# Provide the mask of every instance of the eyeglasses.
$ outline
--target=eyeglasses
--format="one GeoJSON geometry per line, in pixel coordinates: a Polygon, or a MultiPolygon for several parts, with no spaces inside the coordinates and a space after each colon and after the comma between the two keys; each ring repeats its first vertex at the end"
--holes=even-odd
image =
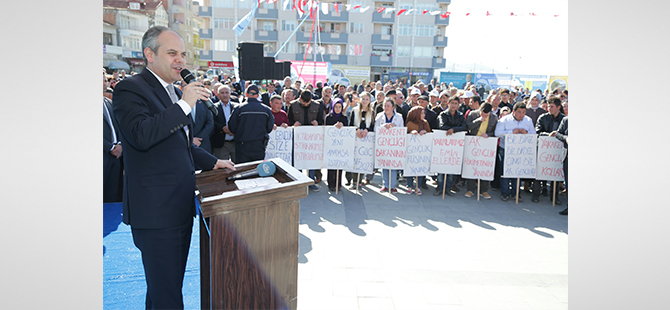
{"type": "Polygon", "coordinates": [[[204,83],[205,86],[209,86],[212,84],[210,83],[204,83]]]}

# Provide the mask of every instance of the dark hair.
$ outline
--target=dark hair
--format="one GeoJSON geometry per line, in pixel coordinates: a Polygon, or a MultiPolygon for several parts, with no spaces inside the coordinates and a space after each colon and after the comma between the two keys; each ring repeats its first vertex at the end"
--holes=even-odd
{"type": "Polygon", "coordinates": [[[451,100],[455,100],[459,102],[460,102],[460,97],[459,99],[458,95],[453,95],[455,96],[451,96],[448,100],[448,102],[453,101],[451,100]]]}
{"type": "Polygon", "coordinates": [[[557,107],[561,106],[562,104],[561,105],[562,100],[557,96],[550,96],[548,99],[548,104],[553,104],[557,107]]]}
{"type": "Polygon", "coordinates": [[[471,97],[470,98],[471,103],[473,101],[479,103],[481,103],[481,99],[480,96],[476,95],[475,95],[471,97]]]}
{"type": "Polygon", "coordinates": [[[488,102],[485,102],[484,104],[480,106],[480,111],[484,113],[488,113],[492,111],[492,104],[488,102]]]}
{"type": "Polygon", "coordinates": [[[503,88],[504,89],[500,90],[499,94],[503,94],[504,93],[510,94],[510,93],[509,89],[503,88]]]}
{"type": "Polygon", "coordinates": [[[272,95],[269,100],[271,102],[273,101],[271,100],[278,99],[281,101],[282,99],[282,97],[276,94],[274,95],[272,95]]]}
{"type": "Polygon", "coordinates": [[[526,109],[526,104],[523,102],[517,102],[513,107],[513,111],[517,111],[519,109],[526,109]]]}
{"type": "Polygon", "coordinates": [[[312,97],[312,95],[310,91],[308,90],[303,90],[300,94],[300,99],[303,101],[311,101],[312,97]]]}

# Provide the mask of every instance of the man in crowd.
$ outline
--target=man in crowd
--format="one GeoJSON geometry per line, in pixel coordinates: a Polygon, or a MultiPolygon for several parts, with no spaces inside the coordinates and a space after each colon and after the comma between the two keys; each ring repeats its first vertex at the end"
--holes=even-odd
{"type": "MultiPolygon", "coordinates": [[[[562,113],[560,113],[561,101],[559,97],[553,96],[548,98],[548,112],[541,115],[538,119],[535,125],[535,130],[539,136],[549,136],[552,132],[556,132],[561,122],[566,116],[562,113]]],[[[541,187],[540,182],[536,180],[533,186],[533,195],[531,201],[536,203],[539,202],[539,197],[541,193],[540,189],[541,187]]],[[[561,202],[557,195],[555,204],[561,205],[561,202]]],[[[547,194],[546,189],[542,185],[542,193],[547,194]]]]}
{"type": "Polygon", "coordinates": [[[275,87],[273,83],[272,82],[268,82],[270,83],[267,83],[267,91],[261,94],[261,100],[265,105],[270,106],[270,97],[271,97],[276,94],[275,91],[275,87]]]}
{"type": "MultiPolygon", "coordinates": [[[[504,154],[505,150],[505,140],[504,135],[513,134],[537,134],[532,124],[532,121],[529,117],[525,116],[526,106],[522,102],[514,105],[512,113],[500,119],[495,129],[495,136],[501,138],[500,142],[499,153],[500,161],[503,165],[502,170],[504,175],[504,168],[505,158],[504,154]]],[[[510,194],[516,194],[516,179],[501,177],[500,182],[501,200],[506,201],[510,199],[510,194]]],[[[523,201],[519,194],[518,200],[521,202],[523,201]]]]}
{"type": "MultiPolygon", "coordinates": [[[[429,92],[429,99],[430,103],[429,108],[433,110],[439,106],[440,105],[439,98],[440,94],[438,90],[436,89],[434,89],[429,92]]],[[[438,111],[440,112],[435,111],[437,114],[441,113],[442,110],[438,111]]]]}
{"type": "MultiPolygon", "coordinates": [[[[448,108],[439,114],[438,119],[439,128],[438,129],[447,131],[447,136],[451,135],[458,132],[466,131],[467,129],[464,117],[462,113],[458,111],[459,99],[456,95],[446,99],[447,93],[445,90],[442,94],[443,101],[448,103],[448,108]]],[[[447,175],[446,186],[444,183],[445,181],[444,174],[438,174],[437,185],[435,196],[441,195],[444,187],[445,193],[450,196],[454,196],[458,189],[453,186],[453,181],[454,175],[451,174],[447,175]]]]}
{"type": "Polygon", "coordinates": [[[212,154],[212,150],[210,138],[214,128],[213,114],[208,109],[203,101],[198,100],[195,105],[190,114],[193,127],[193,143],[203,149],[212,154]]]}
{"type": "Polygon", "coordinates": [[[435,108],[434,106],[433,111],[437,113],[438,115],[444,111],[448,110],[449,106],[449,94],[450,94],[446,89],[439,94],[439,99],[440,99],[439,103],[435,108]]]}
{"type": "MultiPolygon", "coordinates": [[[[288,115],[289,122],[293,127],[310,125],[315,126],[319,126],[324,124],[323,109],[319,103],[311,99],[311,93],[308,91],[303,91],[298,99],[294,100],[289,106],[288,115]]],[[[318,170],[309,170],[309,177],[316,181],[314,182],[319,184],[320,178],[317,179],[316,172],[318,170]]],[[[310,190],[317,192],[319,191],[319,187],[315,184],[309,186],[310,190]]]]}
{"type": "Polygon", "coordinates": [[[429,124],[430,128],[433,130],[438,129],[438,121],[437,119],[438,115],[431,109],[430,109],[428,96],[424,95],[422,95],[418,97],[418,105],[424,108],[425,115],[425,119],[429,124]]]}
{"type": "Polygon", "coordinates": [[[321,106],[323,119],[325,120],[326,115],[329,113],[332,107],[333,99],[332,101],[332,96],[333,92],[331,87],[329,86],[325,86],[327,87],[323,87],[322,94],[322,98],[315,101],[321,106]]]}
{"type": "Polygon", "coordinates": [[[288,109],[292,101],[296,98],[295,94],[293,90],[293,89],[288,88],[290,89],[284,89],[282,92],[282,99],[283,107],[282,109],[286,112],[288,112],[288,109]]]}
{"type": "Polygon", "coordinates": [[[471,97],[475,95],[470,91],[465,91],[463,95],[459,98],[462,100],[458,110],[462,113],[465,114],[469,108],[469,102],[471,97]]]}
{"type": "Polygon", "coordinates": [[[228,125],[233,111],[239,104],[231,101],[231,90],[230,86],[217,83],[217,92],[216,96],[220,99],[215,105],[218,111],[217,115],[214,119],[214,129],[210,139],[213,149],[213,153],[217,158],[225,160],[229,159],[233,162],[237,162],[235,155],[235,145],[234,134],[230,130],[228,125]]]}
{"type": "MultiPolygon", "coordinates": [[[[118,129],[115,124],[112,106],[112,99],[103,96],[103,156],[103,203],[121,201],[122,197],[122,181],[121,177],[123,169],[123,163],[121,158],[122,154],[122,147],[120,142],[118,129]]],[[[105,75],[103,72],[103,93],[106,93],[109,88],[107,87],[108,83],[105,75]]]]}
{"type": "Polygon", "coordinates": [[[164,26],[156,26],[147,30],[141,41],[146,67],[142,72],[125,79],[116,85],[113,112],[116,118],[123,148],[124,167],[123,222],[130,225],[134,243],[141,252],[147,286],[146,309],[183,309],[182,288],[195,212],[194,192],[195,188],[195,165],[207,170],[224,168],[235,169],[232,162],[220,160],[192,143],[193,127],[189,115],[197,100],[209,99],[209,91],[198,81],[183,86],[183,92],[175,89],[173,83],[181,79],[180,72],[185,66],[186,47],[179,34],[164,26]]]}
{"type": "MultiPolygon", "coordinates": [[[[468,131],[467,135],[480,136],[486,138],[495,136],[495,130],[498,120],[497,116],[491,112],[493,106],[489,103],[485,103],[476,110],[472,110],[469,114],[466,121],[467,131],[468,131]]],[[[477,189],[477,181],[474,179],[467,179],[466,184],[467,191],[464,196],[468,198],[472,197],[477,189]]],[[[480,180],[480,195],[485,199],[490,199],[491,197],[487,192],[489,188],[489,181],[485,180],[480,180]]],[[[474,96],[475,97],[479,100],[479,96],[474,96]]]]}
{"type": "Polygon", "coordinates": [[[235,148],[236,158],[239,163],[261,160],[265,158],[265,151],[269,138],[269,133],[274,129],[274,117],[269,107],[264,105],[258,98],[260,94],[259,88],[254,84],[250,84],[245,91],[245,95],[247,100],[234,110],[230,118],[229,127],[230,131],[235,135],[235,148]]]}
{"type": "Polygon", "coordinates": [[[506,106],[510,108],[511,109],[513,109],[513,102],[511,99],[510,89],[504,88],[499,92],[500,97],[500,101],[499,108],[505,107],[506,106]]]}
{"type": "Polygon", "coordinates": [[[275,122],[274,130],[279,126],[284,128],[288,127],[289,120],[286,112],[282,109],[283,107],[282,98],[278,95],[273,95],[270,99],[271,112],[272,112],[275,122]]]}

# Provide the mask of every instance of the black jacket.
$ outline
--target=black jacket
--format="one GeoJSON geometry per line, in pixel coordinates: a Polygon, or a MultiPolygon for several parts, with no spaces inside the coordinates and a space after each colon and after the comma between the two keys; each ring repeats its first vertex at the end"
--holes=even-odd
{"type": "Polygon", "coordinates": [[[453,115],[447,110],[440,113],[438,117],[438,125],[439,125],[438,129],[443,130],[448,130],[453,128],[454,132],[466,131],[467,127],[466,126],[465,119],[462,113],[458,111],[453,115]]]}
{"type": "Polygon", "coordinates": [[[561,121],[565,116],[565,114],[559,113],[557,117],[555,118],[548,112],[539,116],[535,125],[535,129],[539,136],[548,136],[552,132],[558,129],[558,127],[561,121]]]}
{"type": "Polygon", "coordinates": [[[247,101],[241,104],[237,108],[233,110],[232,114],[229,120],[229,130],[235,134],[235,143],[253,141],[264,140],[273,129],[274,125],[274,117],[269,107],[265,106],[261,101],[256,98],[247,98],[247,101]]]}

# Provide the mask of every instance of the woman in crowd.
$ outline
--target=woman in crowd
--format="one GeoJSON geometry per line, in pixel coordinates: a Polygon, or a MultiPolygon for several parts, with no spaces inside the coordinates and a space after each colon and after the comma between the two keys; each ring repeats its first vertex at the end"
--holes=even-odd
{"type": "MultiPolygon", "coordinates": [[[[349,123],[346,116],[343,112],[343,104],[341,98],[337,98],[333,100],[332,109],[326,117],[325,120],[325,125],[329,126],[333,125],[338,128],[342,128],[343,125],[349,123]]],[[[328,171],[327,180],[330,191],[335,191],[336,187],[341,190],[341,181],[343,172],[340,173],[339,178],[337,175],[337,170],[333,170],[329,169],[328,171]]]]}
{"type": "MultiPolygon", "coordinates": [[[[406,124],[408,133],[416,135],[416,134],[423,135],[426,133],[431,132],[430,124],[425,120],[425,109],[421,106],[415,106],[409,110],[407,117],[407,122],[406,124]]],[[[416,177],[407,177],[408,183],[408,188],[407,193],[411,194],[413,190],[417,195],[422,195],[420,188],[413,189],[413,182],[416,177]]],[[[418,176],[418,184],[422,184],[426,176],[418,176]]]]}
{"type": "MultiPolygon", "coordinates": [[[[396,127],[403,127],[404,123],[402,115],[395,112],[395,104],[392,98],[386,98],[383,103],[383,113],[378,113],[376,117],[375,122],[377,128],[382,127],[389,128],[396,127]]],[[[386,191],[390,188],[391,192],[397,192],[395,185],[398,173],[398,170],[382,169],[383,185],[380,191],[382,192],[386,191]]]]}
{"type": "MultiPolygon", "coordinates": [[[[375,116],[371,103],[372,95],[368,92],[363,92],[360,96],[360,104],[352,110],[348,118],[349,120],[349,126],[354,126],[357,128],[356,133],[357,137],[362,138],[366,137],[369,132],[374,132],[375,116]]],[[[361,174],[347,173],[346,176],[348,180],[346,185],[350,185],[355,189],[356,183],[362,180],[358,187],[369,184],[375,174],[368,174],[364,176],[361,174]]]]}

